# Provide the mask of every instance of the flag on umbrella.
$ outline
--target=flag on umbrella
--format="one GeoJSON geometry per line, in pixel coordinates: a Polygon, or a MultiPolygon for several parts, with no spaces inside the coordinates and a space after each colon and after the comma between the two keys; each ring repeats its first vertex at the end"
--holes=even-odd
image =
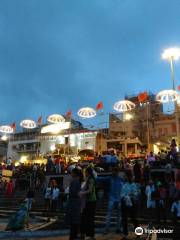
{"type": "Polygon", "coordinates": [[[16,128],[16,123],[15,122],[11,124],[11,127],[15,132],[16,128]]]}
{"type": "Polygon", "coordinates": [[[103,102],[99,102],[96,106],[96,110],[99,111],[97,110],[102,110],[103,108],[103,102]]]}
{"type": "Polygon", "coordinates": [[[72,111],[71,110],[67,112],[66,115],[67,118],[72,118],[72,111]]]}
{"type": "Polygon", "coordinates": [[[140,93],[138,96],[138,100],[140,103],[144,103],[148,100],[148,96],[147,92],[142,92],[144,93],[140,93]]]}
{"type": "Polygon", "coordinates": [[[42,125],[42,117],[41,115],[38,119],[37,123],[39,124],[37,125],[42,125]]]}

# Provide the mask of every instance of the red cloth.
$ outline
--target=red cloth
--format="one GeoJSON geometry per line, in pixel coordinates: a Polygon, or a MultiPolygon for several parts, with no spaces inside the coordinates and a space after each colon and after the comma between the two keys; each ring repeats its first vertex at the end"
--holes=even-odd
{"type": "Polygon", "coordinates": [[[142,92],[144,93],[140,93],[138,96],[138,101],[141,103],[143,103],[147,101],[148,100],[148,96],[147,92],[142,92]]]}
{"type": "Polygon", "coordinates": [[[56,165],[60,164],[61,160],[61,158],[57,158],[56,157],[55,162],[56,165]]]}
{"type": "Polygon", "coordinates": [[[42,123],[42,117],[41,115],[38,119],[37,123],[39,124],[37,125],[41,125],[42,123]]]}
{"type": "Polygon", "coordinates": [[[67,119],[68,118],[71,118],[72,116],[72,111],[68,111],[66,114],[67,119]]]}
{"type": "Polygon", "coordinates": [[[11,128],[12,126],[13,130],[16,130],[16,123],[14,123],[16,122],[12,123],[11,128]]]}
{"type": "Polygon", "coordinates": [[[98,110],[102,110],[103,108],[103,102],[99,102],[96,107],[97,112],[98,110]]]}
{"type": "Polygon", "coordinates": [[[13,192],[13,186],[12,182],[10,182],[7,184],[6,195],[11,196],[13,192]]]}

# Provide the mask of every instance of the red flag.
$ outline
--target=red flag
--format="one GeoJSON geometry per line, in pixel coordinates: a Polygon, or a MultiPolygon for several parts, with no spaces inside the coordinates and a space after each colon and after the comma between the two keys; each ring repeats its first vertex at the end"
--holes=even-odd
{"type": "Polygon", "coordinates": [[[143,103],[147,101],[148,100],[148,96],[147,92],[142,92],[144,93],[140,93],[138,96],[138,101],[141,103],[143,103]]]}
{"type": "Polygon", "coordinates": [[[41,115],[38,119],[37,123],[39,124],[37,125],[41,125],[42,123],[42,117],[41,115]]]}
{"type": "Polygon", "coordinates": [[[96,106],[96,110],[99,111],[97,110],[102,110],[103,108],[103,102],[99,102],[96,106]]]}
{"type": "Polygon", "coordinates": [[[67,118],[71,118],[72,116],[72,111],[71,110],[67,112],[66,115],[67,118]]]}
{"type": "Polygon", "coordinates": [[[14,123],[16,122],[12,123],[11,127],[12,127],[15,132],[16,128],[16,123],[14,123]]]}
{"type": "Polygon", "coordinates": [[[180,91],[180,84],[178,87],[178,91],[180,91]]]}

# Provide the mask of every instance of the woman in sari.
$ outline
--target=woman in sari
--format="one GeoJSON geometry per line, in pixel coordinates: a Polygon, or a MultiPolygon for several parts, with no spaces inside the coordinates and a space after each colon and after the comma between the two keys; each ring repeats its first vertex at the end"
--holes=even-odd
{"type": "Polygon", "coordinates": [[[25,224],[28,228],[29,224],[28,225],[29,220],[28,205],[28,204],[29,203],[25,200],[21,205],[19,210],[11,217],[8,224],[6,228],[6,231],[16,231],[21,230],[25,228],[25,224]]]}

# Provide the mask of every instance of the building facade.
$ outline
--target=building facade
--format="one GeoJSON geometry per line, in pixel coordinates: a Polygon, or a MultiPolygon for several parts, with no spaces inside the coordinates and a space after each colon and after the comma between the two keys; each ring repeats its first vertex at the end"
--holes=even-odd
{"type": "Polygon", "coordinates": [[[132,155],[137,156],[144,152],[147,148],[148,143],[152,143],[154,137],[155,129],[155,124],[159,120],[159,116],[163,114],[163,105],[156,101],[154,94],[148,94],[148,98],[146,103],[141,104],[138,99],[138,95],[130,96],[126,96],[125,99],[132,102],[137,106],[131,111],[126,113],[118,114],[113,114],[115,113],[109,115],[109,135],[107,141],[107,149],[113,149],[121,153],[122,156],[128,156],[132,155]],[[147,141],[149,136],[149,142],[147,141]]]}
{"type": "MultiPolygon", "coordinates": [[[[18,160],[24,158],[25,156],[30,160],[36,159],[40,156],[44,157],[50,154],[56,153],[57,154],[78,155],[79,151],[87,149],[95,152],[102,148],[102,144],[103,138],[101,134],[98,134],[98,131],[85,129],[81,124],[78,124],[74,121],[71,126],[65,129],[62,128],[52,133],[55,129],[53,124],[45,125],[39,127],[31,130],[23,130],[22,132],[18,132],[12,135],[8,143],[8,149],[7,156],[12,158],[14,160],[18,160]]],[[[65,124],[69,122],[63,123],[65,124]]]]}

